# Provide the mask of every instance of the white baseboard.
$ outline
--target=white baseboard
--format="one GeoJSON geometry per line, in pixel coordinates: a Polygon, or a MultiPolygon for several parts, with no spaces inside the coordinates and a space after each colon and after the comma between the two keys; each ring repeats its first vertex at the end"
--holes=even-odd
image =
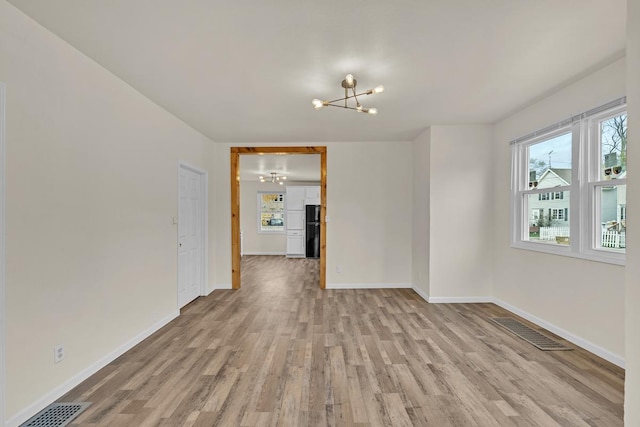
{"type": "Polygon", "coordinates": [[[439,304],[440,303],[492,303],[494,298],[490,297],[474,296],[476,297],[429,297],[428,300],[429,303],[439,304]]]}
{"type": "Polygon", "coordinates": [[[493,303],[545,329],[596,355],[624,369],[625,367],[625,360],[624,358],[563,329],[556,326],[532,314],[518,308],[497,298],[489,297],[430,297],[423,291],[413,285],[413,290],[421,297],[429,303],[493,303]]]}
{"type": "Polygon", "coordinates": [[[232,284],[228,283],[229,284],[220,284],[214,285],[213,291],[214,290],[221,290],[232,289],[232,284]]]}
{"type": "Polygon", "coordinates": [[[285,256],[287,252],[243,252],[243,256],[253,256],[251,255],[258,256],[285,256]]]}
{"type": "Polygon", "coordinates": [[[495,297],[492,301],[497,305],[561,337],[586,350],[624,369],[625,367],[625,359],[620,356],[569,332],[550,323],[532,314],[518,308],[495,297]]]}
{"type": "Polygon", "coordinates": [[[6,421],[6,427],[17,427],[78,385],[85,380],[154,333],[180,315],[177,310],[168,316],[160,320],[112,352],[105,356],[52,390],[16,414],[6,421]]]}
{"type": "Polygon", "coordinates": [[[336,283],[326,283],[326,289],[389,289],[412,288],[411,284],[405,283],[394,284],[384,283],[367,283],[363,284],[355,283],[348,283],[344,284],[336,283]]]}
{"type": "Polygon", "coordinates": [[[429,302],[429,297],[425,292],[413,285],[412,288],[421,298],[428,302],[429,302]]]}

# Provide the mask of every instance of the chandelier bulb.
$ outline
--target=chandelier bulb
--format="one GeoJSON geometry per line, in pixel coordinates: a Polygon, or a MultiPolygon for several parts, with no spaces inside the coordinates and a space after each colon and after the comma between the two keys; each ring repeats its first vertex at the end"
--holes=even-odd
{"type": "Polygon", "coordinates": [[[313,99],[312,101],[312,105],[313,105],[315,109],[319,109],[323,107],[324,105],[323,101],[319,99],[313,99]]]}
{"type": "Polygon", "coordinates": [[[359,102],[358,102],[356,106],[356,108],[358,111],[362,111],[362,107],[363,108],[359,102]]]}
{"type": "Polygon", "coordinates": [[[384,91],[384,86],[382,85],[381,85],[377,86],[377,87],[373,89],[373,93],[380,93],[384,91]]]}
{"type": "Polygon", "coordinates": [[[376,115],[377,113],[377,109],[375,108],[370,108],[369,110],[368,108],[368,113],[372,115],[376,115]]]}
{"type": "Polygon", "coordinates": [[[281,181],[280,180],[279,185],[283,185],[283,182],[281,181]]]}
{"type": "Polygon", "coordinates": [[[354,78],[352,74],[347,74],[345,78],[345,79],[349,86],[352,86],[354,81],[354,78]]]}

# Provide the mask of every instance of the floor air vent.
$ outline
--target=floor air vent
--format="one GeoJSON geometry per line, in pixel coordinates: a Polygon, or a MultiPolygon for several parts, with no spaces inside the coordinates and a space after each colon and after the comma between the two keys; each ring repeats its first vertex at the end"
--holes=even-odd
{"type": "Polygon", "coordinates": [[[67,425],[75,418],[83,412],[91,403],[85,402],[75,402],[73,403],[56,403],[52,404],[21,425],[20,427],[63,427],[67,425]]]}
{"type": "Polygon", "coordinates": [[[572,350],[572,348],[566,346],[542,334],[519,321],[510,317],[498,317],[496,318],[491,318],[492,321],[503,327],[541,350],[546,351],[557,350],[555,351],[572,350]]]}

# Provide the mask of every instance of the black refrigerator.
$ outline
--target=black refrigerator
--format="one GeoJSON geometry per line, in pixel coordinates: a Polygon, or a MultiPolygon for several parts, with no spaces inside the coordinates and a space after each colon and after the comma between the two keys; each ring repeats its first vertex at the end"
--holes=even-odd
{"type": "Polygon", "coordinates": [[[306,205],[305,214],[305,230],[306,234],[305,251],[305,256],[308,258],[320,258],[320,205],[306,205]]]}

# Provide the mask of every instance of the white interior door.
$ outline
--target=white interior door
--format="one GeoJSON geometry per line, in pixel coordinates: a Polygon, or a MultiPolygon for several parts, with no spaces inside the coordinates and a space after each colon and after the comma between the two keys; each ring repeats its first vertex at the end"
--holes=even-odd
{"type": "Polygon", "coordinates": [[[204,175],[180,165],[179,176],[178,247],[178,307],[181,308],[199,296],[203,294],[204,270],[204,220],[205,216],[204,175]]]}

